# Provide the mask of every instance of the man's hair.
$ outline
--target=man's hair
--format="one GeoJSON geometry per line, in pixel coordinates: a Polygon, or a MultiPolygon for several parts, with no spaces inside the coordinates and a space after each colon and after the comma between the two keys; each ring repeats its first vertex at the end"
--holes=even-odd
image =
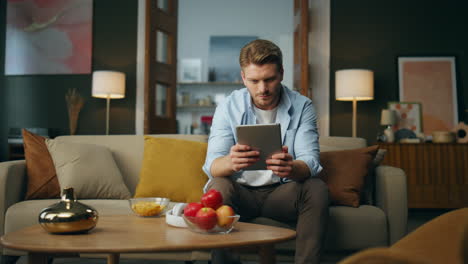
{"type": "Polygon", "coordinates": [[[251,64],[261,65],[268,64],[276,64],[278,71],[283,71],[282,57],[282,53],[279,47],[270,41],[261,39],[257,39],[247,44],[241,49],[239,57],[239,62],[241,69],[246,67],[251,64]]]}

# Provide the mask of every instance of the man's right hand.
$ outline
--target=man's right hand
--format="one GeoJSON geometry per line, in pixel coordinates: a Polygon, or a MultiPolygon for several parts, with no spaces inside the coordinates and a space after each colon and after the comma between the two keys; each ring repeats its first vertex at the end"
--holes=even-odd
{"type": "Polygon", "coordinates": [[[236,144],[231,147],[229,156],[231,163],[231,169],[235,172],[237,172],[253,164],[259,160],[259,151],[253,150],[252,150],[250,146],[246,145],[236,144]]]}

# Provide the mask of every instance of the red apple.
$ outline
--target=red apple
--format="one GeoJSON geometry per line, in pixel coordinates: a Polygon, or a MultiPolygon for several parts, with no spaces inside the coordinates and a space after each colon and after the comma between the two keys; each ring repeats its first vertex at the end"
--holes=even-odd
{"type": "Polygon", "coordinates": [[[191,202],[193,203],[189,203],[184,209],[184,215],[187,216],[195,216],[198,211],[202,208],[203,208],[203,205],[201,203],[191,202]]]}
{"type": "Polygon", "coordinates": [[[202,207],[196,214],[196,222],[195,224],[200,228],[204,230],[209,230],[216,226],[217,220],[217,215],[215,210],[211,208],[207,207],[202,207]]]}
{"type": "Polygon", "coordinates": [[[216,210],[217,218],[217,225],[221,227],[227,227],[229,226],[233,223],[234,219],[235,218],[231,217],[235,215],[233,208],[227,205],[222,205],[216,210]]]}
{"type": "Polygon", "coordinates": [[[215,209],[215,210],[223,204],[223,199],[222,194],[218,191],[214,189],[211,189],[203,195],[201,199],[201,203],[206,207],[209,207],[215,209]]]}

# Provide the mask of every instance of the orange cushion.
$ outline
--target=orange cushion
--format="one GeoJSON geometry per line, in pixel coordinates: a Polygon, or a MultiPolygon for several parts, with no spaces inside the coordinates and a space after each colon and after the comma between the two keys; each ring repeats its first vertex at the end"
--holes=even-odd
{"type": "Polygon", "coordinates": [[[27,190],[25,199],[39,199],[56,198],[60,197],[60,188],[55,169],[51,156],[45,143],[45,138],[23,129],[22,131],[24,146],[28,182],[27,185],[27,190]]]}
{"type": "Polygon", "coordinates": [[[323,180],[327,183],[332,201],[335,204],[356,207],[360,206],[361,194],[364,184],[365,178],[368,174],[369,170],[373,163],[374,158],[380,146],[376,145],[371,147],[349,150],[322,152],[320,155],[320,161],[323,169],[319,176],[323,180]]]}

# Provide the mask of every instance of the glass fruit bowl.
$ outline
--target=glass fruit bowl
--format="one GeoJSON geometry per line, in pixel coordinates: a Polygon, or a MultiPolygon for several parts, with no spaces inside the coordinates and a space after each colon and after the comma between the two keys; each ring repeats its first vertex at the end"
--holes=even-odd
{"type": "Polygon", "coordinates": [[[165,213],[168,209],[169,204],[171,200],[167,198],[155,197],[147,197],[145,198],[133,198],[129,199],[129,203],[130,207],[135,214],[139,216],[146,217],[152,217],[159,216],[165,213]]]}
{"type": "Polygon", "coordinates": [[[189,229],[194,232],[208,234],[226,234],[231,232],[234,228],[240,217],[240,215],[227,216],[223,216],[222,218],[215,217],[215,218],[204,217],[188,216],[183,215],[183,218],[189,229]]]}

